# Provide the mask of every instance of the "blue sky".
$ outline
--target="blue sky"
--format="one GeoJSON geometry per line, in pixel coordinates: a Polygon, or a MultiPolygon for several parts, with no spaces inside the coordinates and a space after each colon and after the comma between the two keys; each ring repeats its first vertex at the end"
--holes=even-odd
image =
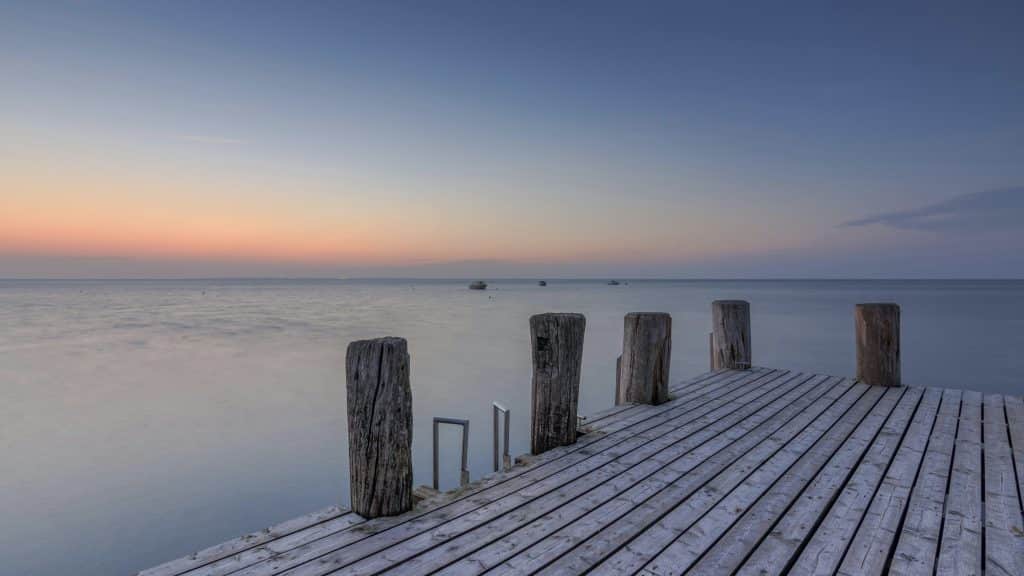
{"type": "Polygon", "coordinates": [[[0,126],[0,184],[6,204],[0,221],[0,276],[522,275],[807,277],[1024,276],[1024,259],[1013,246],[1024,239],[1024,33],[1024,6],[1019,3],[850,4],[808,3],[495,3],[14,2],[0,7],[0,126]],[[897,215],[935,207],[966,226],[911,226],[897,215]]]}

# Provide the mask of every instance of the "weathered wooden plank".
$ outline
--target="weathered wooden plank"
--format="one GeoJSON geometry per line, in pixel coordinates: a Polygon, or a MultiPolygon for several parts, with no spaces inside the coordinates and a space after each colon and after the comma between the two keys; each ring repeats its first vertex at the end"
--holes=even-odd
{"type": "Polygon", "coordinates": [[[639,490],[607,503],[528,550],[506,561],[501,567],[502,572],[527,573],[545,566],[543,573],[575,573],[590,568],[658,520],[674,504],[687,498],[712,478],[787,424],[789,420],[805,411],[812,413],[819,412],[849,389],[849,383],[831,379],[815,387],[815,392],[772,414],[758,414],[728,429],[723,435],[729,442],[724,450],[716,446],[709,446],[716,451],[694,468],[691,462],[678,471],[684,474],[664,486],[654,486],[652,491],[639,490]]]}
{"type": "Polygon", "coordinates": [[[903,524],[889,570],[893,573],[909,575],[929,575],[933,573],[943,519],[943,513],[961,403],[961,390],[945,390],[938,414],[916,482],[913,488],[903,524]]]}
{"type": "Polygon", "coordinates": [[[1004,396],[1005,409],[1007,418],[1007,423],[1012,446],[1012,450],[1018,484],[1018,493],[1024,495],[1024,401],[1021,397],[1011,396],[1004,396]]]}
{"type": "MultiPolygon", "coordinates": [[[[793,568],[793,574],[832,572],[839,566],[839,571],[845,573],[858,565],[867,571],[877,565],[871,563],[880,550],[884,550],[880,565],[884,566],[885,556],[894,534],[889,525],[890,517],[886,513],[894,514],[897,524],[927,442],[941,398],[941,390],[929,388],[890,463],[876,475],[870,474],[862,477],[871,480],[865,484],[850,483],[845,491],[854,497],[853,514],[832,515],[815,534],[793,568]]],[[[845,511],[842,495],[833,510],[845,511]]]]}
{"type": "MultiPolygon", "coordinates": [[[[670,386],[669,392],[673,399],[679,394],[686,391],[691,391],[699,387],[706,387],[709,381],[717,377],[724,377],[728,371],[711,371],[670,386]]],[[[640,405],[632,404],[625,404],[623,405],[616,405],[583,417],[582,419],[585,425],[593,429],[599,428],[599,423],[607,418],[629,410],[637,409],[640,405]]]]}
{"type": "Polygon", "coordinates": [[[192,554],[139,572],[137,576],[175,576],[196,568],[285,536],[347,514],[347,510],[336,506],[332,506],[315,512],[277,524],[268,528],[239,537],[192,554]]]}
{"type": "MultiPolygon", "coordinates": [[[[585,435],[577,445],[550,450],[536,466],[515,469],[510,473],[493,476],[480,488],[447,502],[440,506],[393,519],[379,519],[361,526],[358,534],[351,532],[336,538],[317,541],[271,558],[262,564],[240,572],[238,576],[255,576],[284,570],[326,558],[349,557],[350,553],[346,548],[374,537],[374,544],[384,547],[430,529],[446,521],[472,512],[482,506],[510,495],[514,495],[560,473],[554,481],[578,473],[585,468],[594,468],[645,441],[640,435],[654,435],[660,430],[676,429],[732,403],[745,403],[799,377],[784,371],[771,371],[757,377],[736,379],[717,395],[701,395],[701,401],[694,404],[678,401],[647,409],[654,415],[640,414],[615,423],[605,435],[585,435]],[[585,440],[590,442],[584,448],[578,448],[585,440]]],[[[357,559],[362,557],[355,552],[350,555],[357,559]]]]}
{"type": "Polygon", "coordinates": [[[950,478],[937,567],[937,574],[953,574],[965,576],[979,576],[983,568],[982,537],[982,498],[981,413],[982,395],[977,392],[967,391],[962,394],[961,409],[950,478]]]}
{"type": "MultiPolygon", "coordinates": [[[[703,388],[695,388],[678,396],[672,404],[655,406],[639,404],[629,406],[635,410],[612,415],[593,425],[586,423],[581,430],[589,434],[593,432],[610,433],[631,426],[637,422],[664,413],[669,410],[677,410],[685,406],[699,405],[710,398],[715,397],[725,390],[735,390],[747,387],[755,387],[764,382],[776,379],[789,373],[772,369],[759,373],[748,373],[741,371],[733,371],[723,372],[703,388]]],[[[553,449],[557,453],[572,450],[573,446],[553,449]]],[[[592,440],[585,437],[578,440],[576,446],[592,440]]],[[[549,457],[546,453],[543,457],[549,457]]]]}
{"type": "MultiPolygon", "coordinates": [[[[678,523],[672,529],[681,534],[644,567],[658,574],[681,574],[687,571],[730,527],[744,512],[748,510],[798,463],[816,460],[814,468],[820,467],[865,417],[884,394],[885,390],[861,384],[856,386],[784,447],[740,483],[701,517],[703,510],[689,503],[679,506],[658,524],[671,524],[666,521],[673,517],[678,523]]],[[[728,474],[722,474],[701,491],[721,494],[730,487],[723,481],[728,474]]]]}
{"type": "Polygon", "coordinates": [[[901,440],[905,429],[921,403],[924,392],[921,388],[908,390],[862,458],[855,452],[844,453],[846,459],[835,462],[824,470],[805,491],[803,496],[789,509],[736,574],[780,574],[785,571],[802,545],[806,566],[796,574],[823,573],[834,572],[858,523],[901,440]],[[815,571],[811,565],[819,558],[827,561],[815,571]]]}
{"type": "MultiPolygon", "coordinates": [[[[706,429],[710,434],[702,434],[687,446],[673,446],[669,449],[654,453],[627,474],[595,488],[558,509],[547,513],[449,567],[442,573],[463,574],[477,573],[484,568],[493,567],[513,553],[545,538],[554,531],[569,524],[587,513],[607,505],[622,507],[623,501],[630,508],[682,476],[729,444],[736,435],[737,427],[751,428],[779,410],[795,410],[810,399],[801,397],[822,393],[814,388],[822,388],[811,381],[763,407],[716,422],[718,430],[706,429]]],[[[431,554],[439,556],[450,548],[432,550],[431,554]]],[[[477,530],[466,537],[479,538],[481,531],[477,530]]]]}
{"type": "Polygon", "coordinates": [[[892,388],[886,389],[884,395],[850,435],[841,440],[842,444],[837,448],[831,439],[841,436],[846,427],[837,427],[835,434],[809,451],[796,465],[740,518],[690,571],[694,574],[728,574],[736,570],[766,536],[771,528],[798,499],[810,503],[825,501],[837,490],[840,483],[839,478],[844,478],[867,448],[903,398],[906,388],[892,388]]]}
{"type": "Polygon", "coordinates": [[[840,565],[839,574],[851,576],[882,574],[886,567],[890,551],[895,544],[895,539],[924,455],[927,448],[936,417],[936,409],[940,403],[942,393],[940,389],[929,388],[925,393],[922,407],[903,440],[862,521],[840,565]]]}
{"type": "Polygon", "coordinates": [[[328,570],[309,565],[295,572],[295,576],[315,576],[340,568],[338,575],[366,575],[378,573],[412,557],[416,557],[402,565],[402,572],[410,574],[429,573],[450,562],[452,555],[457,556],[467,553],[530,521],[562,506],[598,487],[608,485],[612,495],[625,489],[706,441],[736,425],[755,418],[765,410],[764,401],[781,406],[798,402],[801,395],[807,394],[814,387],[802,385],[794,385],[765,395],[764,400],[739,407],[726,405],[719,414],[712,413],[686,427],[637,439],[636,443],[594,466],[582,467],[546,479],[514,494],[488,504],[469,514],[451,520],[402,540],[389,542],[379,538],[369,546],[355,546],[341,554],[324,557],[319,564],[327,566],[328,570]],[[354,556],[362,556],[357,562],[351,562],[354,556]]]}
{"type": "Polygon", "coordinates": [[[984,476],[985,511],[984,536],[985,576],[1019,576],[1024,573],[1024,521],[1017,489],[1016,473],[1013,465],[1002,395],[985,395],[983,408],[984,476]]]}
{"type": "Polygon", "coordinates": [[[283,553],[313,541],[330,537],[336,537],[342,532],[364,522],[362,517],[354,513],[350,513],[268,542],[187,572],[184,576],[221,576],[233,573],[263,561],[277,554],[283,553]]]}
{"type": "MultiPolygon", "coordinates": [[[[698,381],[686,383],[677,388],[671,388],[672,400],[693,402],[699,401],[702,395],[712,393],[729,384],[742,380],[750,380],[763,375],[770,371],[762,368],[749,372],[732,370],[711,372],[706,374],[707,378],[703,378],[698,381]]],[[[603,430],[610,423],[649,407],[641,404],[614,405],[608,409],[584,418],[581,432],[591,432],[603,430]]]]}

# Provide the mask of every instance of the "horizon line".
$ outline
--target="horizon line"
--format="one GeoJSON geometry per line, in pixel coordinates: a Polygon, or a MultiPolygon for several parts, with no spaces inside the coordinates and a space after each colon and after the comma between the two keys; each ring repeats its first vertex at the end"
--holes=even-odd
{"type": "Polygon", "coordinates": [[[167,277],[156,276],[150,277],[0,277],[0,282],[63,281],[275,281],[335,281],[340,282],[363,281],[444,281],[457,282],[482,280],[489,282],[530,282],[542,280],[549,282],[606,282],[612,280],[630,282],[730,282],[741,281],[745,282],[798,281],[832,281],[836,282],[849,281],[1024,281],[1024,276],[1014,277],[962,277],[940,276],[896,277],[809,277],[803,276],[781,277],[585,277],[508,276],[504,277],[456,276],[356,276],[351,277],[329,276],[195,276],[167,277]]]}

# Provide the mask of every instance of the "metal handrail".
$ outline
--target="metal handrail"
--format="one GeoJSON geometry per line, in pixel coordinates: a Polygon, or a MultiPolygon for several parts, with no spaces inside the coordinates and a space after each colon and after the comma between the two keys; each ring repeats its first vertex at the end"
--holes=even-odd
{"type": "Polygon", "coordinates": [[[468,448],[469,420],[438,417],[433,417],[433,489],[439,490],[439,424],[448,424],[461,426],[463,431],[462,438],[461,463],[460,486],[466,486],[469,482],[468,457],[468,448]]]}
{"type": "Polygon", "coordinates": [[[504,413],[504,449],[502,453],[502,468],[507,471],[511,469],[511,459],[509,447],[510,413],[509,409],[495,401],[492,408],[493,418],[493,466],[495,472],[499,471],[499,424],[500,414],[504,413]]]}

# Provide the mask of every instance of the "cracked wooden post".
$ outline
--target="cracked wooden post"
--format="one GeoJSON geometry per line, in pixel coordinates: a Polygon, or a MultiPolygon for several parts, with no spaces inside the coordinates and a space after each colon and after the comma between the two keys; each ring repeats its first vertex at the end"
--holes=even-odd
{"type": "Polygon", "coordinates": [[[651,404],[660,404],[667,401],[671,351],[671,316],[666,313],[628,313],[624,319],[623,351],[618,364],[616,404],[634,403],[651,404]]]}
{"type": "Polygon", "coordinates": [[[531,316],[530,322],[533,369],[531,425],[531,454],[539,454],[556,447],[572,444],[576,441],[578,400],[585,326],[585,318],[582,314],[547,313],[531,316]]]}
{"type": "Polygon", "coordinates": [[[857,364],[857,379],[869,385],[890,386],[901,386],[900,347],[900,306],[892,303],[865,303],[855,305],[856,348],[857,364]]]}
{"type": "Polygon", "coordinates": [[[712,356],[712,370],[731,369],[749,369],[752,363],[751,338],[750,306],[748,302],[740,300],[720,300],[712,302],[712,356]]]}
{"type": "Polygon", "coordinates": [[[366,518],[395,515],[411,510],[413,505],[411,444],[412,440],[412,400],[409,369],[410,360],[405,339],[389,337],[370,340],[354,341],[349,344],[346,357],[347,400],[351,507],[354,512],[366,518]]]}

